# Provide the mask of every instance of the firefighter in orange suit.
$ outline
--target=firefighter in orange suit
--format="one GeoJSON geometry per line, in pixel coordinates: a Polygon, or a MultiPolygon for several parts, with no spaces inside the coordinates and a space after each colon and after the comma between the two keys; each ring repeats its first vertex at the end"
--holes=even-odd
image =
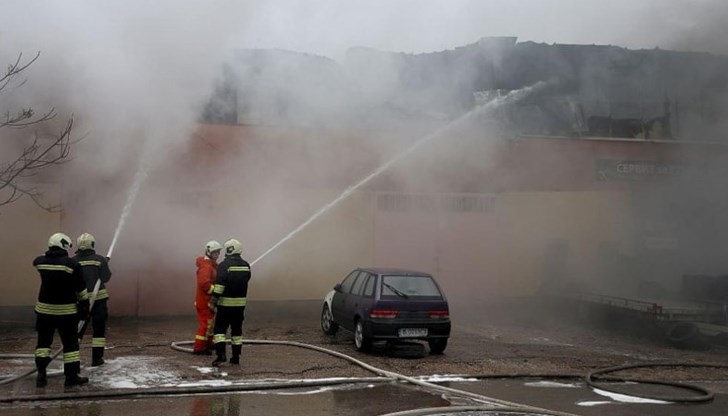
{"type": "Polygon", "coordinates": [[[63,347],[65,386],[73,386],[88,383],[88,378],[80,376],[80,356],[78,334],[79,320],[87,320],[89,313],[89,302],[88,293],[80,265],[68,256],[73,241],[66,235],[59,232],[49,237],[48,248],[45,254],[36,258],[32,264],[40,273],[41,283],[38,298],[35,306],[36,320],[36,328],[38,335],[35,357],[37,372],[36,387],[43,387],[47,385],[47,367],[51,360],[51,346],[55,331],[58,331],[63,347]]]}
{"type": "Polygon", "coordinates": [[[213,346],[211,333],[212,327],[212,321],[214,317],[214,312],[208,307],[214,287],[217,269],[217,260],[223,247],[219,242],[213,240],[206,243],[204,256],[197,257],[196,262],[197,267],[196,278],[196,295],[195,302],[198,324],[198,329],[196,333],[193,348],[193,354],[200,355],[212,355],[211,350],[213,346]]]}

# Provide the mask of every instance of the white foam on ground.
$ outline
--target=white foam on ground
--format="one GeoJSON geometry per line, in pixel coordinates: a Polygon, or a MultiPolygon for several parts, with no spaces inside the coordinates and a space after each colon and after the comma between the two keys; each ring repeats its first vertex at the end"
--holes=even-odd
{"type": "Polygon", "coordinates": [[[612,401],[587,401],[577,402],[576,404],[580,406],[587,406],[589,407],[599,405],[618,403],[657,404],[670,404],[670,402],[664,401],[631,396],[628,395],[610,392],[598,389],[593,389],[594,392],[602,396],[612,399],[612,401]]]}
{"type": "Polygon", "coordinates": [[[611,404],[615,402],[607,401],[581,401],[576,403],[579,406],[587,407],[591,407],[599,405],[611,404]]]}
{"type": "Polygon", "coordinates": [[[141,356],[136,356],[132,357],[120,357],[113,359],[106,360],[103,366],[89,368],[89,375],[93,384],[101,386],[106,386],[110,388],[133,388],[156,387],[161,385],[173,383],[179,381],[179,377],[178,373],[162,370],[153,364],[161,359],[155,357],[141,356]]]}
{"type": "Polygon", "coordinates": [[[548,381],[539,381],[537,382],[527,382],[523,384],[526,386],[532,387],[547,388],[580,388],[583,386],[582,383],[568,383],[548,381]]]}
{"type": "Polygon", "coordinates": [[[200,373],[205,374],[213,373],[216,370],[212,367],[203,367],[193,366],[190,368],[193,368],[199,371],[200,373]]]}
{"type": "Polygon", "coordinates": [[[164,385],[164,387],[211,387],[228,386],[232,385],[245,384],[243,383],[235,383],[228,380],[223,380],[218,379],[214,380],[202,380],[195,382],[171,384],[164,385]]]}
{"type": "Polygon", "coordinates": [[[669,404],[670,402],[659,400],[650,399],[632,396],[616,393],[606,391],[597,389],[592,390],[598,394],[603,396],[608,397],[615,401],[619,402],[630,403],[638,403],[661,404],[669,404]]]}
{"type": "Polygon", "coordinates": [[[472,378],[464,377],[460,375],[439,375],[436,374],[428,376],[420,376],[415,378],[420,380],[434,383],[441,382],[454,382],[475,381],[479,380],[476,378],[472,378]]]}

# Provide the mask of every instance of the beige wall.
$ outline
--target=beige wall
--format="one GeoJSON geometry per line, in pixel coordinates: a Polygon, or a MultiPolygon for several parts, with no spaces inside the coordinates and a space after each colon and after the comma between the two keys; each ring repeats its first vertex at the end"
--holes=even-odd
{"type": "MultiPolygon", "coordinates": [[[[35,304],[39,285],[39,278],[37,272],[32,266],[33,259],[44,252],[47,248],[47,242],[50,235],[60,230],[61,215],[57,213],[50,213],[40,208],[30,198],[23,198],[11,204],[0,207],[0,265],[0,280],[4,288],[0,291],[0,306],[30,306],[35,304]]],[[[57,204],[59,200],[58,193],[48,189],[45,193],[45,201],[51,204],[57,204]]]]}
{"type": "MultiPolygon", "coordinates": [[[[251,297],[258,299],[320,299],[354,267],[373,265],[373,225],[372,195],[364,192],[355,192],[269,254],[254,265],[254,279],[251,283],[251,297]]],[[[311,214],[340,194],[332,191],[311,192],[311,197],[320,202],[318,206],[312,207],[311,214]]],[[[309,217],[303,215],[300,223],[290,223],[290,227],[280,234],[281,238],[293,230],[309,217]]],[[[255,252],[262,254],[264,250],[255,252]]],[[[248,260],[254,261],[254,256],[248,260]]]]}
{"type": "Polygon", "coordinates": [[[600,274],[599,245],[606,242],[616,243],[625,254],[632,250],[632,218],[628,192],[588,192],[523,192],[504,194],[499,205],[499,224],[504,242],[499,259],[501,265],[498,276],[499,287],[504,294],[529,294],[539,289],[545,273],[547,247],[554,241],[566,242],[567,250],[564,280],[572,280],[593,285],[600,274]]]}
{"type": "MultiPolygon", "coordinates": [[[[629,194],[625,192],[520,192],[474,195],[491,201],[487,209],[477,212],[448,212],[440,209],[408,212],[382,209],[376,199],[383,194],[358,190],[254,265],[249,298],[259,300],[319,299],[352,268],[366,266],[413,268],[435,274],[450,298],[477,298],[487,296],[517,296],[533,294],[541,288],[546,273],[548,246],[554,241],[564,241],[568,247],[563,269],[566,279],[579,279],[589,282],[600,277],[594,269],[599,263],[599,247],[602,242],[613,242],[627,255],[632,249],[632,231],[629,194]]],[[[179,239],[173,251],[133,266],[123,266],[123,261],[140,258],[140,253],[125,253],[121,246],[113,265],[115,274],[110,285],[113,313],[120,315],[169,315],[191,313],[194,294],[194,251],[179,261],[177,251],[190,244],[179,239]]],[[[37,274],[30,265],[33,258],[44,251],[47,236],[59,229],[60,215],[47,213],[25,200],[4,209],[0,218],[3,269],[2,278],[6,285],[0,296],[0,306],[28,306],[34,303],[38,285],[37,274]]],[[[231,222],[226,235],[239,236],[244,246],[244,258],[251,262],[340,193],[333,190],[299,190],[291,191],[289,197],[296,200],[296,215],[259,212],[250,201],[230,208],[226,193],[213,193],[214,205],[196,209],[189,215],[201,218],[211,215],[231,218],[219,208],[234,209],[237,220],[231,222]]],[[[152,215],[157,227],[165,227],[162,216],[152,215]]],[[[131,223],[124,237],[133,239],[134,227],[131,223]]],[[[195,235],[188,237],[195,242],[202,237],[195,235]]]]}
{"type": "Polygon", "coordinates": [[[631,217],[628,194],[623,192],[513,192],[481,196],[494,201],[489,209],[478,212],[444,212],[440,210],[413,212],[376,212],[376,266],[412,268],[435,274],[449,296],[474,299],[492,296],[517,296],[530,295],[540,290],[544,284],[550,259],[546,258],[550,245],[557,241],[567,246],[557,278],[559,283],[574,280],[589,284],[600,277],[599,246],[605,242],[614,243],[623,251],[631,251],[632,239],[631,217]]]}

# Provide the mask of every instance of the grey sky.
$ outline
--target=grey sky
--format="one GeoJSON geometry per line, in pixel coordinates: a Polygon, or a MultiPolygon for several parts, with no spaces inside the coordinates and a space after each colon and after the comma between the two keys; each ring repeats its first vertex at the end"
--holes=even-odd
{"type": "MultiPolygon", "coordinates": [[[[728,16],[726,2],[719,0],[368,0],[342,0],[170,1],[154,2],[151,6],[139,1],[72,2],[48,0],[44,2],[6,1],[0,21],[0,33],[18,31],[28,33],[25,40],[44,39],[38,32],[52,32],[51,45],[73,41],[66,36],[75,32],[91,37],[112,34],[152,40],[162,38],[172,44],[176,36],[187,42],[202,37],[230,40],[232,47],[280,48],[336,57],[350,46],[368,46],[380,49],[418,53],[447,49],[474,42],[484,36],[516,36],[520,39],[551,43],[610,44],[639,48],[664,48],[699,49],[720,47],[728,32],[722,27],[728,16]]],[[[32,49],[46,49],[44,45],[28,45],[32,49]]]]}
{"type": "Polygon", "coordinates": [[[613,0],[609,1],[577,0],[401,0],[338,1],[315,0],[311,1],[267,1],[254,8],[245,38],[239,41],[250,47],[274,47],[335,56],[352,45],[368,46],[380,49],[418,53],[452,48],[473,42],[484,36],[516,36],[520,39],[549,43],[610,44],[638,48],[665,48],[700,49],[700,45],[690,45],[692,40],[699,39],[711,45],[723,43],[727,31],[721,27],[725,21],[727,5],[717,0],[613,0]]]}

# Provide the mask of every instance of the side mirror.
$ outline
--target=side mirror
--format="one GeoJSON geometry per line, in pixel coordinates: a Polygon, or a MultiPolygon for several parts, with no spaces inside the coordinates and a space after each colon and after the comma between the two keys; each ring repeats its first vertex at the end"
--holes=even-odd
{"type": "Polygon", "coordinates": [[[341,292],[341,285],[342,284],[338,283],[334,286],[334,291],[339,292],[341,292]]]}

